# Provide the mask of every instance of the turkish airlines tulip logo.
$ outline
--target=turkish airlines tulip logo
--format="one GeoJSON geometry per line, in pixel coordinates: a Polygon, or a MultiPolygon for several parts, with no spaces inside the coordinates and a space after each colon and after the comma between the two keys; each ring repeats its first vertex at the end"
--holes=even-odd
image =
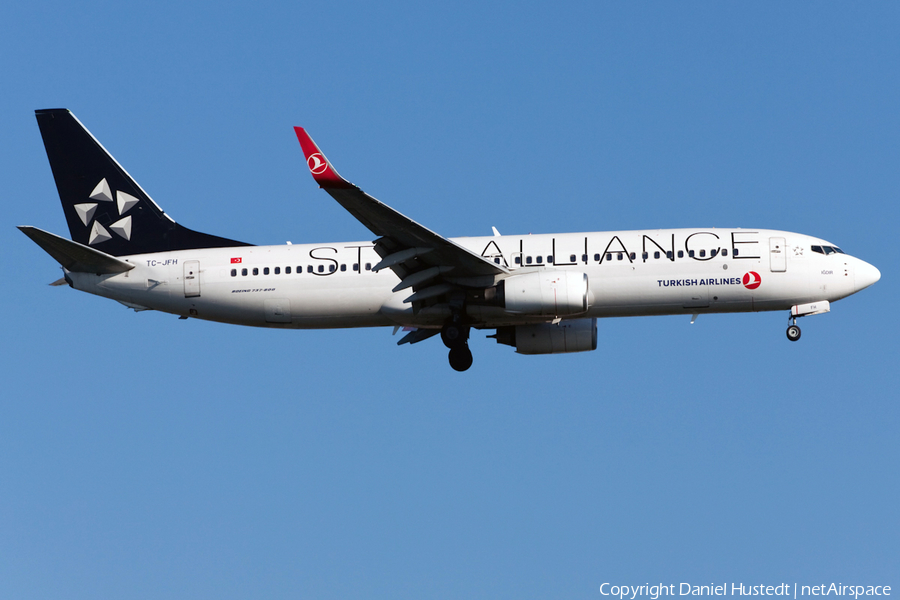
{"type": "Polygon", "coordinates": [[[742,282],[744,286],[748,289],[752,290],[756,289],[760,286],[761,282],[761,278],[759,274],[755,272],[751,271],[743,276],[742,282]]]}
{"type": "Polygon", "coordinates": [[[321,153],[313,153],[308,159],[308,165],[312,174],[317,175],[323,173],[327,168],[327,164],[324,157],[321,153]]]}

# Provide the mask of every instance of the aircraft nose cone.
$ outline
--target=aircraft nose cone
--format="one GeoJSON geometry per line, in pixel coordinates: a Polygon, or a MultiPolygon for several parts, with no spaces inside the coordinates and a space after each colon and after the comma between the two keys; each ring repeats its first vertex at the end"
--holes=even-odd
{"type": "Polygon", "coordinates": [[[857,289],[860,290],[870,286],[880,280],[881,274],[877,268],[870,264],[860,260],[859,263],[855,270],[855,281],[857,289]]]}

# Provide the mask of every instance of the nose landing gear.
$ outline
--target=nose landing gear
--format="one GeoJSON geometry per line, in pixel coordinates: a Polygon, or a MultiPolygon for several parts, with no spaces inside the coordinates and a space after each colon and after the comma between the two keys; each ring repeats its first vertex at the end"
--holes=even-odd
{"type": "Polygon", "coordinates": [[[790,324],[787,329],[786,332],[787,337],[790,341],[795,342],[799,340],[801,336],[801,332],[800,328],[796,324],[796,317],[792,314],[789,319],[790,324]]]}
{"type": "Polygon", "coordinates": [[[786,332],[787,338],[791,341],[799,341],[801,334],[800,328],[796,324],[797,317],[826,313],[830,311],[830,303],[825,299],[820,301],[797,305],[792,306],[789,316],[789,326],[786,332]]]}

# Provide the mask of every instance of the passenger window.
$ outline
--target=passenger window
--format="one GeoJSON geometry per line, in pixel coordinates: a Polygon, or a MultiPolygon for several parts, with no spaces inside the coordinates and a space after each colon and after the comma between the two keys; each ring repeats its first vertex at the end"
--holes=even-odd
{"type": "Polygon", "coordinates": [[[359,270],[359,265],[358,263],[354,263],[352,269],[353,267],[353,271],[355,272],[359,270]]]}
{"type": "Polygon", "coordinates": [[[241,275],[243,276],[247,276],[248,274],[248,270],[245,268],[244,267],[241,271],[241,275]]]}
{"type": "Polygon", "coordinates": [[[495,257],[494,259],[494,263],[499,265],[500,263],[500,258],[495,257]]]}
{"type": "Polygon", "coordinates": [[[598,261],[598,263],[601,259],[601,255],[598,253],[596,254],[594,254],[594,261],[598,261]]]}
{"type": "Polygon", "coordinates": [[[656,259],[659,259],[660,257],[661,256],[659,251],[655,251],[653,256],[655,260],[656,259]]]}
{"type": "Polygon", "coordinates": [[[365,265],[365,269],[366,271],[370,271],[372,266],[371,263],[366,263],[365,265]]]}
{"type": "Polygon", "coordinates": [[[547,258],[547,263],[552,263],[554,262],[554,258],[552,255],[548,255],[547,258]]]}
{"type": "Polygon", "coordinates": [[[607,253],[606,255],[606,259],[607,261],[611,261],[612,259],[612,255],[611,253],[607,253]]]}
{"type": "Polygon", "coordinates": [[[539,255],[539,256],[536,257],[536,262],[539,264],[543,262],[543,257],[539,255]]]}
{"type": "Polygon", "coordinates": [[[532,264],[532,258],[533,257],[530,256],[526,257],[526,264],[532,264]]]}
{"type": "Polygon", "coordinates": [[[237,270],[235,269],[231,269],[231,275],[232,277],[236,277],[237,275],[237,270]]]}
{"type": "Polygon", "coordinates": [[[515,264],[521,264],[522,258],[521,260],[521,256],[516,256],[514,260],[515,264]]]}
{"type": "Polygon", "coordinates": [[[274,274],[276,275],[280,274],[281,269],[279,268],[281,267],[275,267],[274,270],[274,274]]]}
{"type": "Polygon", "coordinates": [[[252,273],[255,276],[259,275],[259,269],[257,268],[253,268],[252,273]]]}
{"type": "Polygon", "coordinates": [[[728,253],[727,249],[721,249],[721,255],[723,256],[727,256],[728,254],[728,253]]]}
{"type": "MultiPolygon", "coordinates": [[[[643,252],[642,254],[642,258],[643,260],[647,260],[649,256],[649,253],[647,252],[643,252]]],[[[657,254],[657,259],[658,257],[658,252],[657,254]]]]}
{"type": "Polygon", "coordinates": [[[710,251],[710,255],[711,257],[715,257],[717,255],[718,251],[718,249],[714,249],[710,251]]]}
{"type": "Polygon", "coordinates": [[[588,256],[589,255],[586,254],[582,255],[582,262],[586,262],[585,263],[588,261],[588,256]]]}
{"type": "Polygon", "coordinates": [[[313,265],[308,265],[307,268],[307,272],[310,273],[314,273],[314,269],[313,265]]]}
{"type": "Polygon", "coordinates": [[[570,255],[570,262],[575,262],[576,260],[576,255],[570,255]]]}
{"type": "Polygon", "coordinates": [[[737,257],[739,253],[739,250],[736,248],[734,248],[732,252],[732,256],[735,257],[737,257]]]}
{"type": "Polygon", "coordinates": [[[631,260],[635,260],[636,256],[636,255],[633,251],[629,256],[631,260]]]}
{"type": "Polygon", "coordinates": [[[265,267],[263,271],[264,276],[265,275],[269,275],[270,269],[267,267],[265,267]]]}
{"type": "Polygon", "coordinates": [[[624,256],[622,252],[618,253],[617,258],[619,261],[623,260],[624,256]]]}
{"type": "Polygon", "coordinates": [[[292,270],[293,269],[289,266],[288,266],[286,267],[285,268],[285,274],[291,274],[292,270]]]}
{"type": "Polygon", "coordinates": [[[701,249],[699,254],[701,258],[702,257],[705,257],[706,253],[705,249],[701,249]]]}
{"type": "Polygon", "coordinates": [[[678,259],[679,258],[683,258],[684,256],[684,251],[679,250],[677,254],[678,259]]]}
{"type": "Polygon", "coordinates": [[[694,250],[689,250],[688,254],[692,259],[695,255],[695,254],[694,250]]]}
{"type": "Polygon", "coordinates": [[[673,257],[673,252],[671,251],[666,251],[666,258],[671,260],[673,257]]]}
{"type": "Polygon", "coordinates": [[[340,267],[340,271],[345,272],[346,270],[346,264],[341,264],[340,267]]]}

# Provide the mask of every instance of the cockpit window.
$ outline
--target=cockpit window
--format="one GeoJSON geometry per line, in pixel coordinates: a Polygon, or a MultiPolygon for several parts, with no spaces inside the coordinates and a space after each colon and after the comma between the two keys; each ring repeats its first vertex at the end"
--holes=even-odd
{"type": "Polygon", "coordinates": [[[811,245],[811,251],[821,254],[829,255],[834,253],[845,254],[840,248],[832,246],[827,246],[811,245]]]}

